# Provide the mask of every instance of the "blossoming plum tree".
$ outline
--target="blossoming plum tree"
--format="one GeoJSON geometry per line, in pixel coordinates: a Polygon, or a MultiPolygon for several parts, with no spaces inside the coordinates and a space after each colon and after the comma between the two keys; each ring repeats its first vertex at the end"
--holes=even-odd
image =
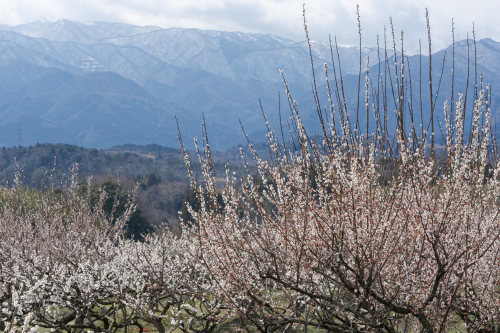
{"type": "MultiPolygon", "coordinates": [[[[444,149],[438,150],[433,132],[428,135],[422,118],[422,133],[418,135],[407,91],[411,84],[404,53],[399,57],[394,49],[395,72],[386,74],[398,85],[392,87],[397,124],[392,135],[387,132],[386,111],[376,108],[376,100],[388,91],[371,95],[369,67],[366,76],[366,133],[354,122],[343,98],[342,76],[335,76],[336,90],[332,93],[326,64],[327,91],[330,103],[329,116],[320,105],[315,80],[313,90],[323,134],[320,139],[309,136],[284,78],[290,109],[289,127],[296,133],[291,142],[280,141],[267,122],[270,157],[262,159],[249,141],[252,154],[258,168],[258,174],[238,180],[228,171],[224,186],[220,194],[216,187],[209,144],[205,129],[202,149],[199,153],[204,179],[198,184],[190,172],[191,183],[201,207],[189,210],[195,223],[202,261],[218,285],[218,298],[232,306],[231,313],[245,317],[262,332],[293,327],[315,327],[334,332],[405,332],[409,331],[440,332],[451,329],[488,332],[499,331],[500,297],[500,170],[491,140],[491,117],[489,86],[479,93],[470,112],[471,132],[466,138],[464,126],[467,109],[462,95],[451,110],[445,102],[444,149]],[[375,121],[374,132],[370,133],[368,125],[369,116],[375,121]]],[[[430,105],[434,110],[432,76],[430,71],[430,105]]],[[[428,121],[434,125],[434,112],[428,121]]]]}

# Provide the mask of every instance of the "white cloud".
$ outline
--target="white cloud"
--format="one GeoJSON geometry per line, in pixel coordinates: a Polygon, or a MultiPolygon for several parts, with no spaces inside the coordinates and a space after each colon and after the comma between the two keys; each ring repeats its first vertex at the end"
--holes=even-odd
{"type": "MultiPolygon", "coordinates": [[[[302,18],[302,3],[306,0],[119,0],[0,0],[0,24],[18,24],[41,20],[53,20],[64,18],[86,22],[100,20],[145,25],[156,25],[164,27],[196,27],[204,29],[231,30],[272,33],[297,40],[303,39],[302,18]]],[[[382,35],[384,27],[388,25],[389,16],[392,16],[397,33],[404,28],[407,44],[414,49],[418,43],[418,38],[425,38],[425,7],[429,7],[433,37],[433,42],[436,48],[447,46],[451,40],[450,33],[451,20],[453,16],[456,23],[457,39],[465,38],[466,32],[471,30],[472,20],[476,22],[478,38],[491,37],[500,41],[500,29],[496,16],[500,11],[500,0],[419,0],[357,0],[360,6],[364,44],[369,46],[375,44],[377,33],[382,35]]],[[[337,35],[341,43],[357,44],[356,2],[351,0],[310,0],[306,2],[307,17],[312,39],[327,40],[328,34],[337,35]]]]}

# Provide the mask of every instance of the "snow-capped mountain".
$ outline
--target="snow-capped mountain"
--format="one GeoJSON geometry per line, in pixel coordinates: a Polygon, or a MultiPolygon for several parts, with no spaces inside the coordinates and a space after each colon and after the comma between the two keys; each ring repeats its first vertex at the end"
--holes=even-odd
{"type": "Polygon", "coordinates": [[[96,22],[88,24],[62,19],[53,22],[48,21],[40,22],[36,22],[14,26],[1,25],[0,29],[4,31],[12,31],[30,37],[46,39],[51,41],[90,44],[97,43],[107,39],[128,36],[160,30],[161,28],[154,26],[137,26],[120,23],[96,22]]]}
{"type": "MultiPolygon", "coordinates": [[[[206,114],[213,145],[219,148],[224,148],[244,141],[237,122],[240,118],[249,132],[262,140],[263,126],[259,110],[259,97],[273,122],[277,121],[278,91],[284,100],[283,83],[278,69],[283,69],[294,97],[302,105],[305,118],[313,118],[314,109],[309,107],[312,79],[307,43],[265,34],[256,34],[147,26],[142,27],[118,23],[97,22],[88,24],[66,20],[52,22],[38,22],[15,26],[0,26],[0,73],[5,80],[0,85],[0,133],[0,145],[10,145],[62,141],[96,147],[125,143],[154,143],[176,145],[174,114],[184,119],[181,124],[187,136],[197,135],[202,113],[206,114]]],[[[478,69],[493,83],[498,80],[500,52],[500,44],[491,40],[478,41],[478,69]]],[[[359,51],[356,47],[339,46],[340,56],[347,94],[357,89],[357,75],[359,68],[359,51]]],[[[313,41],[312,48],[317,74],[322,77],[324,63],[331,63],[330,45],[313,41]]],[[[466,72],[465,42],[458,42],[456,46],[457,77],[466,72]]],[[[373,68],[380,56],[375,48],[363,48],[363,69],[368,56],[373,68]]],[[[409,57],[409,62],[416,65],[417,57],[409,57]]]]}

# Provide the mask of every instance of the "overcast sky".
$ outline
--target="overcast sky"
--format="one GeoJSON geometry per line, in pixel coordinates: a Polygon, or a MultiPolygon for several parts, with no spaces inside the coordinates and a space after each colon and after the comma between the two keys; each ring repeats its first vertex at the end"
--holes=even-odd
{"type": "Polygon", "coordinates": [[[479,39],[490,37],[500,42],[500,0],[307,0],[121,0],[0,0],[0,24],[13,25],[43,20],[51,21],[63,18],[85,22],[100,21],[122,22],[140,25],[155,25],[163,27],[192,27],[217,30],[271,33],[296,40],[304,39],[302,24],[302,5],[305,1],[311,39],[327,41],[329,33],[337,36],[340,43],[347,44],[357,44],[356,2],[360,5],[364,46],[375,46],[377,33],[382,34],[392,15],[397,32],[404,29],[406,44],[414,49],[418,43],[418,38],[425,38],[425,7],[429,8],[434,47],[440,48],[450,44],[451,19],[454,18],[456,25],[456,39],[465,39],[467,31],[472,31],[472,21],[476,23],[476,34],[479,39]]]}

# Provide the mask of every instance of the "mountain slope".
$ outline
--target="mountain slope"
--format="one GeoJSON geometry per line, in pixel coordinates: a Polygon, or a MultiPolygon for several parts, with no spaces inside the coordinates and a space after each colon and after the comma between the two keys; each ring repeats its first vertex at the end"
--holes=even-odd
{"type": "Polygon", "coordinates": [[[38,142],[62,142],[92,147],[105,147],[125,142],[158,143],[176,144],[171,138],[175,138],[176,128],[174,118],[174,110],[181,115],[180,119],[185,120],[177,106],[169,105],[155,98],[135,83],[114,73],[106,72],[82,74],[73,74],[57,69],[48,69],[30,64],[14,63],[7,68],[0,68],[0,76],[10,79],[10,89],[2,89],[0,107],[0,144],[8,146],[18,144],[26,145],[38,142]],[[17,77],[11,74],[24,71],[35,75],[31,77],[17,77]]]}

